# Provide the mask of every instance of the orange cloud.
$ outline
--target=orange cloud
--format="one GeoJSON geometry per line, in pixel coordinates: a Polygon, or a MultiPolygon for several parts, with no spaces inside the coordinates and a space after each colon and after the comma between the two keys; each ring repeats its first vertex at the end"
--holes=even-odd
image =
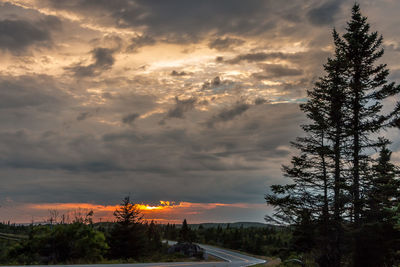
{"type": "MultiPolygon", "coordinates": [[[[197,215],[197,217],[205,213],[215,209],[227,208],[246,209],[252,208],[256,209],[265,208],[265,204],[233,203],[201,203],[183,202],[159,201],[157,205],[153,205],[142,203],[136,205],[143,215],[145,220],[154,220],[160,223],[180,223],[185,218],[190,218],[197,215]]],[[[103,205],[88,203],[41,203],[39,204],[28,204],[23,207],[31,212],[29,213],[40,213],[47,212],[50,210],[57,210],[61,214],[72,214],[74,211],[79,210],[84,213],[92,210],[94,213],[94,221],[114,221],[113,213],[120,205],[103,205]]],[[[191,219],[192,223],[199,219],[191,219]]]]}

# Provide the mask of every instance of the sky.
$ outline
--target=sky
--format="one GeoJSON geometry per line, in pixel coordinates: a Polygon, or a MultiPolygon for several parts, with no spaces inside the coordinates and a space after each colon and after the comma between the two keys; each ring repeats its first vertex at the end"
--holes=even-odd
{"type": "MultiPolygon", "coordinates": [[[[186,217],[189,223],[251,221],[263,222],[265,215],[272,211],[263,198],[271,185],[289,182],[282,174],[281,165],[289,163],[294,152],[289,143],[302,133],[300,125],[306,121],[298,105],[306,100],[306,92],[323,73],[323,65],[333,50],[331,34],[333,27],[343,34],[354,0],[295,0],[287,1],[265,0],[167,0],[68,0],[0,0],[0,197],[0,221],[25,222],[46,220],[50,210],[58,210],[60,214],[71,214],[78,209],[95,211],[95,220],[111,220],[113,211],[126,195],[139,205],[147,220],[179,223],[186,217]]],[[[384,35],[385,54],[381,61],[388,64],[391,81],[400,81],[400,31],[399,24],[400,0],[360,0],[361,12],[367,16],[372,29],[384,35]]],[[[393,141],[393,161],[400,162],[400,142],[397,130],[383,133],[393,141]]],[[[390,106],[399,99],[389,99],[386,104],[390,106]]]]}

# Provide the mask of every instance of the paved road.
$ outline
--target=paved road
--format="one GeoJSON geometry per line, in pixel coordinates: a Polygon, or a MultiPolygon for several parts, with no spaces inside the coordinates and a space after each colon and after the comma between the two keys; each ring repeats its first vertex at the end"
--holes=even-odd
{"type": "MultiPolygon", "coordinates": [[[[241,267],[253,265],[261,263],[265,263],[266,261],[252,257],[222,249],[206,245],[199,245],[205,249],[206,253],[213,255],[220,258],[224,260],[223,262],[181,262],[159,263],[131,264],[111,264],[77,265],[55,265],[58,267],[181,267],[179,266],[186,267],[241,267]]],[[[35,267],[49,267],[45,266],[35,265],[35,267]]]]}
{"type": "MultiPolygon", "coordinates": [[[[218,266],[233,266],[237,267],[242,266],[248,266],[267,262],[264,260],[252,257],[238,253],[215,247],[206,245],[200,245],[201,247],[205,249],[206,253],[213,255],[222,259],[226,261],[227,262],[219,262],[218,266]]],[[[215,264],[211,266],[217,266],[215,264]]]]}

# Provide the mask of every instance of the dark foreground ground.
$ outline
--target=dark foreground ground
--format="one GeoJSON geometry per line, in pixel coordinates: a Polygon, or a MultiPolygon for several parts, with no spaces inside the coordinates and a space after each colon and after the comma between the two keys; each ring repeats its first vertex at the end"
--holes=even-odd
{"type": "MultiPolygon", "coordinates": [[[[128,264],[102,264],[80,265],[54,265],[61,267],[63,266],[68,267],[159,267],[165,266],[172,267],[178,266],[193,267],[221,267],[225,266],[234,267],[238,267],[249,266],[257,264],[265,263],[265,260],[259,259],[252,257],[239,253],[215,247],[206,245],[199,245],[205,250],[207,254],[220,258],[225,261],[213,262],[182,262],[160,263],[150,263],[128,264]]],[[[44,267],[49,265],[35,265],[35,267],[44,267]]]]}

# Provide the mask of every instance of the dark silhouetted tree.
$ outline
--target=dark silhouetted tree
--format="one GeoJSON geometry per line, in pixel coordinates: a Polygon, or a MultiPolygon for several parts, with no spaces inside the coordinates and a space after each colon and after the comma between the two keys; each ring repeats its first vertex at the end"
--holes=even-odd
{"type": "MultiPolygon", "coordinates": [[[[276,222],[285,222],[304,228],[304,215],[307,211],[310,225],[315,225],[314,238],[314,248],[308,244],[304,244],[304,249],[298,251],[315,250],[323,256],[318,260],[322,266],[341,266],[341,259],[344,241],[343,224],[351,225],[354,231],[345,236],[353,236],[355,246],[353,252],[346,251],[348,255],[356,255],[360,250],[360,228],[368,216],[368,209],[372,208],[373,203],[384,204],[383,200],[376,202],[374,196],[366,194],[372,185],[378,190],[375,178],[380,175],[373,166],[372,154],[386,144],[379,137],[380,131],[394,124],[398,115],[400,104],[395,107],[393,111],[386,114],[382,112],[384,99],[400,93],[400,87],[386,80],[389,73],[385,64],[377,64],[377,60],[383,56],[382,37],[375,32],[370,33],[366,17],[361,15],[358,3],[353,6],[351,20],[347,23],[346,33],[341,37],[335,30],[333,34],[335,49],[334,57],[329,59],[324,68],[327,74],[319,79],[312,90],[308,91],[308,101],[300,106],[307,116],[310,122],[302,127],[306,135],[297,139],[292,145],[300,151],[300,155],[292,158],[291,166],[284,166],[284,175],[291,178],[293,182],[287,185],[271,185],[271,193],[266,196],[267,202],[276,208],[272,218],[276,222]]],[[[366,266],[359,263],[357,255],[354,260],[354,266],[366,266]]],[[[388,214],[380,213],[387,219],[388,214]]]]}
{"type": "MultiPolygon", "coordinates": [[[[283,166],[284,175],[292,179],[294,183],[287,185],[275,185],[271,187],[272,194],[266,196],[267,202],[276,207],[275,213],[272,219],[289,222],[303,229],[295,233],[304,233],[305,223],[304,224],[305,214],[308,214],[308,222],[313,222],[313,239],[303,245],[309,250],[313,249],[312,243],[320,249],[321,260],[325,266],[339,266],[340,259],[341,227],[343,204],[343,176],[342,163],[344,158],[343,149],[346,137],[343,131],[346,112],[345,104],[346,86],[344,78],[342,74],[345,66],[344,58],[339,49],[336,49],[335,58],[329,58],[324,67],[327,74],[319,79],[312,90],[308,90],[308,99],[307,103],[300,105],[301,110],[306,113],[310,123],[301,126],[306,135],[298,138],[292,145],[300,151],[300,155],[292,157],[291,166],[283,166]],[[326,265],[328,260],[332,265],[326,265]]],[[[312,237],[309,233],[303,239],[298,235],[297,240],[304,240],[312,237]]],[[[332,34],[336,43],[338,35],[335,30],[332,34]]],[[[299,243],[295,247],[300,248],[299,243]]]]}
{"type": "Polygon", "coordinates": [[[115,210],[114,215],[116,219],[116,223],[113,228],[109,236],[110,252],[111,257],[116,258],[122,258],[126,259],[131,258],[136,259],[143,255],[146,248],[145,227],[142,223],[142,215],[136,204],[130,201],[130,197],[125,197],[123,201],[121,202],[120,207],[115,210]]]}
{"type": "Polygon", "coordinates": [[[150,224],[147,227],[147,233],[146,231],[147,236],[148,248],[147,248],[150,253],[158,252],[162,249],[161,235],[157,226],[154,222],[153,219],[150,224]]]}
{"type": "Polygon", "coordinates": [[[345,129],[351,140],[349,151],[351,156],[352,186],[351,191],[353,198],[353,218],[356,225],[360,224],[365,202],[360,195],[363,185],[368,183],[369,171],[365,171],[365,167],[369,167],[371,148],[379,149],[383,144],[373,134],[379,133],[379,131],[387,127],[391,121],[398,112],[397,108],[392,112],[388,114],[382,114],[383,100],[400,92],[400,87],[388,82],[387,79],[389,72],[385,64],[377,64],[377,61],[383,56],[384,50],[381,48],[383,39],[377,32],[370,32],[370,27],[367,22],[367,18],[360,13],[359,4],[353,6],[351,19],[347,25],[346,32],[341,39],[339,36],[336,44],[345,57],[346,63],[345,74],[349,88],[346,92],[349,111],[349,124],[345,129]]]}
{"type": "Polygon", "coordinates": [[[191,242],[193,241],[192,236],[193,238],[193,234],[191,230],[188,226],[187,221],[188,220],[184,219],[182,226],[179,232],[179,237],[178,241],[181,242],[191,242]]]}
{"type": "Polygon", "coordinates": [[[391,155],[391,151],[384,145],[381,150],[376,163],[372,168],[373,171],[368,190],[366,193],[366,209],[365,209],[361,228],[358,235],[355,257],[356,257],[356,263],[360,266],[395,266],[396,251],[400,250],[399,243],[400,234],[396,227],[396,222],[393,217],[394,211],[399,203],[400,194],[399,190],[400,186],[400,177],[398,168],[390,162],[391,155]]]}

